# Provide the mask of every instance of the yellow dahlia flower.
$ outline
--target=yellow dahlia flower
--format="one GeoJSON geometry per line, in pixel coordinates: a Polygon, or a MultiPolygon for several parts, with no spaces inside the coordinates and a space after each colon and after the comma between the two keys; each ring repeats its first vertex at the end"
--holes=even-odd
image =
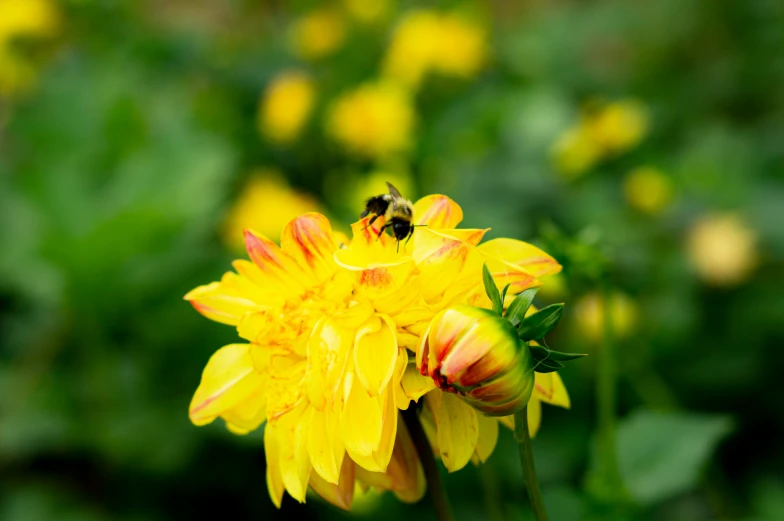
{"type": "Polygon", "coordinates": [[[311,113],[315,100],[315,87],[313,81],[304,73],[293,71],[287,71],[276,76],[267,88],[263,95],[259,106],[258,119],[258,127],[261,134],[280,144],[287,144],[293,141],[299,136],[311,113]]]}
{"type": "Polygon", "coordinates": [[[294,50],[300,57],[310,60],[316,60],[331,55],[341,47],[345,39],[347,30],[345,20],[337,10],[323,8],[310,13],[293,23],[290,29],[290,39],[294,50]]]}
{"type": "Polygon", "coordinates": [[[420,375],[412,356],[435,315],[454,305],[491,306],[482,283],[482,268],[486,263],[498,287],[509,285],[509,295],[539,284],[537,277],[560,271],[560,265],[546,253],[526,243],[510,239],[495,239],[479,245],[487,229],[457,229],[463,210],[445,195],[430,195],[414,204],[415,223],[427,226],[417,229],[410,244],[397,247],[390,235],[378,234],[383,218],[368,228],[366,218],[353,225],[353,239],[339,249],[327,218],[311,212],[291,220],[282,231],[280,246],[251,229],[244,232],[250,261],[239,259],[221,280],[192,290],[185,298],[206,317],[235,327],[246,343],[227,345],[216,352],[208,363],[188,411],[193,424],[204,425],[221,416],[231,431],[242,435],[267,422],[264,434],[268,489],[274,503],[279,506],[285,491],[302,503],[308,487],[341,508],[350,508],[355,482],[394,492],[402,501],[416,501],[425,493],[422,468],[399,412],[426,396],[420,417],[434,447],[450,471],[462,468],[469,460],[484,461],[493,452],[499,422],[476,411],[457,394],[437,389],[432,379],[420,375]]]}
{"type": "Polygon", "coordinates": [[[648,166],[643,166],[635,169],[627,174],[623,185],[625,196],[630,206],[642,212],[652,215],[659,213],[672,201],[674,191],[672,179],[659,169],[648,166]]]}
{"type": "Polygon", "coordinates": [[[708,284],[728,287],[740,284],[748,279],[758,262],[757,242],[758,235],[741,216],[733,213],[719,213],[702,217],[689,230],[687,238],[687,250],[689,259],[699,277],[708,284]]]}

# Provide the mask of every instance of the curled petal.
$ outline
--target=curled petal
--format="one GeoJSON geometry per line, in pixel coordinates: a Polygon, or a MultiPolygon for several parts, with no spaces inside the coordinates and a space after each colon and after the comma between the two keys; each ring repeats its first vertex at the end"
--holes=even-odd
{"type": "Polygon", "coordinates": [[[556,371],[549,373],[536,373],[535,383],[534,387],[533,396],[548,404],[559,406],[567,409],[570,408],[570,398],[561,378],[556,371]]]}
{"type": "Polygon", "coordinates": [[[496,418],[491,418],[481,414],[477,415],[479,431],[478,441],[474,453],[474,458],[477,462],[482,463],[486,462],[489,457],[493,452],[497,442],[498,436],[498,422],[496,418]]]}
{"type": "Polygon", "coordinates": [[[192,422],[196,425],[204,425],[210,423],[218,416],[245,403],[255,394],[261,393],[265,378],[255,370],[249,352],[249,344],[232,344],[219,349],[210,359],[203,372],[201,382],[194,395],[189,408],[189,415],[192,422]]]}
{"type": "Polygon", "coordinates": [[[384,390],[392,377],[396,364],[398,348],[394,325],[388,317],[382,316],[380,320],[376,318],[371,324],[359,329],[356,336],[354,347],[354,365],[356,377],[370,396],[377,396],[384,390]],[[377,322],[377,328],[373,323],[377,322]]]}
{"type": "Polygon", "coordinates": [[[454,394],[436,391],[426,394],[436,425],[438,445],[441,457],[449,472],[453,472],[461,469],[469,462],[476,448],[479,435],[479,429],[476,411],[454,394]]]}
{"type": "Polygon", "coordinates": [[[307,213],[290,221],[284,229],[281,238],[281,247],[299,266],[306,267],[320,284],[332,275],[337,267],[334,263],[333,254],[337,248],[329,221],[326,217],[318,213],[307,213]]]}
{"type": "Polygon", "coordinates": [[[539,277],[560,272],[562,268],[560,264],[552,257],[540,249],[528,243],[514,239],[504,238],[496,238],[480,245],[479,249],[483,252],[523,268],[535,277],[539,277]]]}
{"type": "Polygon", "coordinates": [[[308,483],[312,469],[308,452],[308,434],[310,430],[313,409],[304,403],[294,410],[269,423],[266,428],[268,430],[272,429],[277,441],[277,446],[279,457],[278,463],[282,480],[287,492],[300,503],[304,502],[308,483]]]}
{"type": "Polygon", "coordinates": [[[541,425],[541,400],[532,397],[529,401],[527,408],[527,412],[530,436],[532,437],[536,436],[541,425]]]}
{"type": "Polygon", "coordinates": [[[272,428],[268,425],[264,432],[264,441],[266,464],[266,477],[268,492],[274,505],[278,508],[280,508],[285,487],[284,486],[280,468],[280,458],[279,445],[277,437],[277,431],[274,427],[272,428]]]}
{"type": "Polygon", "coordinates": [[[377,450],[381,441],[383,422],[383,408],[378,397],[371,397],[359,383],[353,380],[355,376],[351,373],[346,376],[347,385],[351,387],[340,417],[341,435],[347,451],[355,461],[363,456],[370,457],[373,451],[377,450]]]}
{"type": "Polygon", "coordinates": [[[233,408],[222,413],[221,416],[226,422],[226,426],[233,434],[244,435],[256,429],[263,423],[266,418],[266,393],[262,392],[257,392],[244,402],[233,408]]]}
{"type": "Polygon", "coordinates": [[[416,402],[423,396],[435,388],[435,384],[432,378],[421,375],[414,364],[407,364],[406,368],[401,381],[401,385],[404,393],[407,398],[416,402]]]}
{"type": "Polygon", "coordinates": [[[444,195],[429,195],[418,200],[414,205],[414,214],[416,223],[422,225],[426,225],[430,228],[437,229],[443,229],[456,228],[463,218],[463,213],[461,207],[451,199],[444,195]]]}
{"type": "Polygon", "coordinates": [[[336,484],[325,480],[316,473],[311,473],[309,485],[320,496],[333,505],[346,511],[350,510],[353,499],[355,487],[355,470],[356,466],[350,458],[344,458],[342,464],[339,475],[339,480],[336,484]]]}
{"type": "Polygon", "coordinates": [[[340,435],[339,422],[339,415],[331,410],[327,409],[323,411],[314,411],[310,431],[308,435],[308,451],[313,468],[323,481],[337,486],[341,477],[341,469],[344,462],[345,449],[340,435]]]}

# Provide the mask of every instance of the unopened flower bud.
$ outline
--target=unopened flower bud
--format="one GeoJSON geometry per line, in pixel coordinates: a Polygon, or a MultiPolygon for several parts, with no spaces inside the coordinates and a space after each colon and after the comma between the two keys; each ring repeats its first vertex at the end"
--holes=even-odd
{"type": "Polygon", "coordinates": [[[516,330],[508,320],[486,309],[463,305],[458,305],[442,311],[434,317],[419,346],[417,353],[417,367],[422,375],[429,375],[440,389],[458,394],[479,411],[491,416],[507,416],[523,409],[528,403],[534,384],[534,373],[529,350],[518,337],[516,330]]]}

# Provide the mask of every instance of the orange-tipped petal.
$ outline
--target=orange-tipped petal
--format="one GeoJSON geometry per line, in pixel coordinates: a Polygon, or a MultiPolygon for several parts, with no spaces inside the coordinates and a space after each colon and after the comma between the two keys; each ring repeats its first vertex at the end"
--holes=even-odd
{"type": "Polygon", "coordinates": [[[333,274],[337,267],[334,263],[333,255],[337,247],[334,241],[331,226],[327,218],[319,213],[307,213],[290,221],[284,229],[281,238],[281,247],[298,265],[310,271],[319,283],[323,282],[333,274]]]}
{"type": "Polygon", "coordinates": [[[273,242],[264,236],[246,228],[245,233],[246,249],[253,263],[258,267],[262,277],[261,282],[266,287],[271,287],[287,296],[294,296],[302,294],[313,281],[292,258],[273,242]]]}
{"type": "Polygon", "coordinates": [[[244,403],[251,398],[254,394],[263,392],[264,377],[255,370],[249,353],[249,344],[232,344],[219,349],[210,359],[203,372],[201,382],[194,395],[189,408],[189,416],[194,425],[204,425],[210,423],[218,416],[244,403]]]}
{"type": "Polygon", "coordinates": [[[505,261],[523,268],[535,277],[539,277],[560,272],[562,268],[560,264],[552,257],[540,249],[526,242],[508,238],[496,238],[480,245],[479,249],[483,252],[501,259],[505,261]]]}
{"type": "Polygon", "coordinates": [[[430,228],[437,229],[445,229],[456,228],[463,218],[463,213],[461,208],[458,204],[448,197],[444,195],[429,195],[418,200],[414,205],[414,219],[417,224],[426,225],[430,228]]]}
{"type": "Polygon", "coordinates": [[[394,325],[388,318],[384,316],[376,318],[357,332],[354,347],[354,365],[356,377],[370,396],[377,396],[386,388],[394,372],[398,353],[398,348],[394,325]]]}
{"type": "Polygon", "coordinates": [[[453,472],[461,469],[469,462],[476,448],[479,435],[479,429],[476,411],[453,393],[433,392],[426,395],[436,424],[438,445],[441,457],[448,471],[453,472]]]}
{"type": "Polygon", "coordinates": [[[252,293],[245,291],[238,287],[240,276],[232,273],[226,273],[221,281],[197,287],[185,295],[184,299],[190,301],[194,308],[209,319],[226,324],[236,326],[245,314],[259,308],[264,302],[252,299],[252,293]]]}
{"type": "Polygon", "coordinates": [[[309,485],[320,496],[333,505],[346,511],[350,510],[353,500],[355,485],[355,470],[356,466],[350,458],[344,458],[342,464],[339,474],[339,481],[335,483],[328,482],[316,473],[311,473],[309,485]]]}
{"type": "MultiPolygon", "coordinates": [[[[420,280],[422,284],[422,296],[429,303],[440,296],[453,284],[463,270],[470,251],[473,245],[452,236],[428,228],[419,230],[415,235],[413,257],[420,272],[420,280]]],[[[483,233],[480,229],[478,232],[483,233]]]]}

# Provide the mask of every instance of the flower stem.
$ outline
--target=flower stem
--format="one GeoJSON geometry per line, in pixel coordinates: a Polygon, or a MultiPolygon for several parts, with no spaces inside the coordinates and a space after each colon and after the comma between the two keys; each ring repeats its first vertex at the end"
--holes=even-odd
{"type": "Polygon", "coordinates": [[[536,473],[528,426],[527,407],[522,410],[514,414],[515,434],[515,438],[518,444],[519,451],[524,483],[534,516],[537,521],[547,521],[548,518],[543,500],[542,498],[536,473]]]}
{"type": "Polygon", "coordinates": [[[402,411],[402,415],[422,465],[427,483],[428,492],[432,498],[438,521],[454,521],[451,509],[432,450],[421,424],[415,407],[411,406],[406,410],[402,411]]]}

